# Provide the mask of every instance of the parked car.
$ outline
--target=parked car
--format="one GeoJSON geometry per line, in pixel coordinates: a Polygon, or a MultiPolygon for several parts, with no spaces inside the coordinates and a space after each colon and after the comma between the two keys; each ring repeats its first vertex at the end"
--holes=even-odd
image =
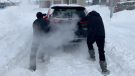
{"type": "Polygon", "coordinates": [[[127,1],[125,2],[120,2],[116,3],[116,5],[114,7],[114,12],[113,10],[114,13],[117,12],[125,10],[131,10],[135,9],[135,1],[127,1]]]}
{"type": "MultiPolygon", "coordinates": [[[[82,5],[70,4],[55,4],[57,5],[52,5],[49,9],[47,15],[43,18],[49,19],[52,25],[53,23],[54,25],[63,23],[66,24],[64,23],[71,24],[69,23],[74,22],[75,19],[73,18],[73,14],[76,14],[79,18],[80,19],[86,16],[88,13],[85,7],[81,6],[82,5]]],[[[81,20],[77,22],[76,27],[77,25],[77,29],[78,30],[74,31],[74,34],[78,37],[72,41],[74,42],[76,42],[80,41],[84,39],[86,39],[87,33],[87,26],[86,21],[84,22],[80,22],[81,20]]]]}
{"type": "Polygon", "coordinates": [[[6,5],[0,5],[0,9],[2,9],[6,7],[6,5]]]}

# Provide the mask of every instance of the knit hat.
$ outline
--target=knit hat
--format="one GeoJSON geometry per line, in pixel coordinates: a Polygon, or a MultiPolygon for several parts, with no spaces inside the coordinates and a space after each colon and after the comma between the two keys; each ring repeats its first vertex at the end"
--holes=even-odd
{"type": "Polygon", "coordinates": [[[43,14],[41,12],[37,12],[36,16],[38,17],[36,18],[43,18],[43,14]]]}

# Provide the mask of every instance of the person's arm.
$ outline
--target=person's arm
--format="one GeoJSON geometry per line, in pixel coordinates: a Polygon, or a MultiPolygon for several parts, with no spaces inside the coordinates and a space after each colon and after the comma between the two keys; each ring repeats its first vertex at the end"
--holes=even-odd
{"type": "Polygon", "coordinates": [[[45,30],[46,34],[47,33],[49,32],[51,28],[49,24],[50,24],[50,21],[48,20],[47,19],[46,24],[48,26],[46,26],[44,30],[45,30]]]}
{"type": "Polygon", "coordinates": [[[39,24],[36,22],[34,22],[33,25],[33,32],[34,36],[38,36],[37,37],[41,36],[41,29],[40,24],[39,24]]]}
{"type": "Polygon", "coordinates": [[[35,21],[33,24],[33,35],[32,48],[33,48],[37,49],[39,45],[41,38],[40,40],[41,36],[41,30],[40,25],[38,25],[35,21]]]}

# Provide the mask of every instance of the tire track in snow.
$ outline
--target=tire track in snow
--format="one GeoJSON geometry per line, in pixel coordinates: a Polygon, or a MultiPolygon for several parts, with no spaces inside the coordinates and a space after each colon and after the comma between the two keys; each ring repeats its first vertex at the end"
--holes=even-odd
{"type": "MultiPolygon", "coordinates": [[[[61,52],[63,51],[61,50],[57,50],[59,51],[55,57],[54,55],[51,59],[50,57],[49,65],[48,63],[39,64],[41,68],[41,66],[43,66],[42,69],[38,67],[37,71],[33,72],[29,71],[28,68],[29,53],[26,52],[30,50],[30,48],[27,48],[29,44],[29,39],[27,44],[26,42],[26,46],[25,44],[24,46],[18,54],[15,59],[12,59],[11,63],[10,63],[6,65],[10,68],[6,69],[3,69],[6,71],[1,75],[6,76],[17,76],[19,75],[24,76],[28,75],[29,76],[49,76],[54,75],[59,76],[57,75],[61,76],[65,75],[66,76],[77,76],[79,72],[80,76],[84,75],[87,76],[91,75],[89,76],[102,76],[99,71],[98,72],[95,65],[94,67],[94,63],[90,61],[85,57],[87,56],[83,57],[85,55],[81,55],[83,56],[78,58],[78,55],[75,54],[80,54],[75,52],[74,53],[72,52],[74,54],[66,53],[65,52],[61,53],[60,54],[62,55],[58,55],[59,52],[61,52]],[[22,50],[27,50],[25,51],[22,50]],[[77,56],[77,58],[75,57],[77,56]],[[26,60],[26,64],[25,62],[26,60]],[[44,66],[44,70],[43,68],[44,66]],[[87,59],[84,59],[85,58],[87,59]]],[[[80,51],[82,51],[81,49],[80,51]]]]}
{"type": "MultiPolygon", "coordinates": [[[[28,75],[29,76],[46,76],[57,75],[61,76],[65,74],[68,74],[64,76],[77,76],[79,70],[80,76],[82,75],[89,76],[102,76],[100,72],[98,71],[100,71],[99,66],[96,65],[98,61],[98,60],[95,62],[90,61],[84,58],[88,57],[83,55],[82,56],[82,57],[79,57],[79,55],[78,56],[79,58],[76,58],[76,53],[77,55],[79,53],[73,52],[72,53],[74,54],[69,54],[70,52],[68,53],[61,53],[64,55],[57,56],[50,59],[49,63],[49,65],[47,61],[47,63],[39,64],[42,69],[38,67],[38,70],[34,72],[29,71],[28,68],[29,61],[30,47],[29,49],[30,45],[30,41],[28,39],[28,42],[21,48],[19,49],[21,50],[16,56],[16,58],[12,59],[10,63],[4,66],[4,70],[5,72],[1,75],[4,76],[17,76],[19,75],[24,76],[28,75]],[[63,71],[57,71],[60,69],[66,69],[63,71]],[[64,60],[62,59],[65,58],[64,60]],[[66,73],[68,72],[69,74],[66,73]],[[43,68],[44,66],[44,70],[43,68]],[[54,73],[51,73],[52,72],[54,73]]],[[[118,76],[116,75],[122,76],[120,75],[125,76],[127,76],[126,73],[123,73],[123,70],[117,61],[113,62],[115,61],[111,57],[115,55],[108,55],[111,53],[108,53],[108,52],[112,50],[113,47],[109,47],[111,46],[108,42],[107,45],[106,50],[109,49],[107,52],[107,55],[106,57],[109,63],[108,64],[109,69],[111,72],[112,73],[108,76],[118,76]],[[117,67],[117,71],[113,71],[116,70],[117,67]]],[[[77,52],[83,52],[81,51],[87,47],[83,46],[78,48],[82,48],[77,52]]],[[[94,45],[95,47],[97,46],[95,45],[94,45]]],[[[96,51],[98,51],[97,49],[96,51]]],[[[81,53],[80,55],[81,56],[81,53]]]]}

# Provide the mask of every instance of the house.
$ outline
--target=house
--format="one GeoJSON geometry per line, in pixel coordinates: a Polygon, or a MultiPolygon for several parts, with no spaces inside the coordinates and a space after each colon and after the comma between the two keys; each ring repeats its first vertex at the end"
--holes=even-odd
{"type": "Polygon", "coordinates": [[[92,5],[102,4],[106,4],[105,5],[110,1],[108,0],[92,0],[92,5]]]}
{"type": "Polygon", "coordinates": [[[51,6],[49,5],[56,4],[76,4],[84,6],[86,5],[85,2],[85,0],[39,0],[39,7],[42,8],[47,8],[51,6]]]}

